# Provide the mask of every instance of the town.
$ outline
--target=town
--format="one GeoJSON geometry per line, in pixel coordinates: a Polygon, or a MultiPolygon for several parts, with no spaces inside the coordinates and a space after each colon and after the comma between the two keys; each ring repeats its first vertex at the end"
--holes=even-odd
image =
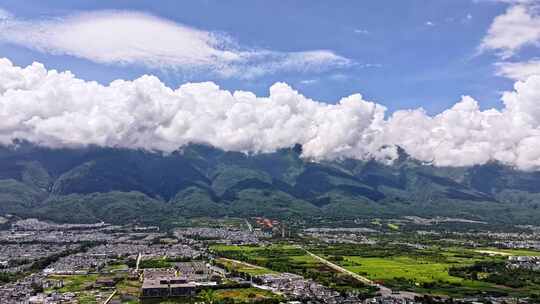
{"type": "MultiPolygon", "coordinates": [[[[31,219],[20,219],[6,214],[6,220],[0,233],[0,279],[0,303],[48,303],[170,303],[273,303],[379,303],[384,304],[453,302],[468,303],[484,302],[497,303],[513,303],[517,297],[509,286],[498,293],[487,283],[476,293],[469,290],[460,296],[453,296],[442,288],[440,292],[430,292],[428,286],[437,289],[437,283],[408,278],[413,285],[395,283],[405,278],[377,279],[377,270],[359,270],[370,258],[362,259],[352,251],[359,246],[373,250],[372,257],[383,246],[404,251],[431,252],[430,248],[444,244],[463,247],[460,255],[471,254],[471,262],[464,262],[461,268],[450,267],[446,271],[455,275],[454,281],[474,270],[474,262],[492,263],[497,271],[527,271],[534,275],[540,274],[540,251],[536,251],[540,238],[539,230],[526,227],[519,231],[469,232],[441,230],[431,225],[432,230],[426,231],[425,223],[417,227],[418,220],[359,220],[356,227],[325,228],[321,227],[296,227],[292,229],[279,221],[259,218],[214,220],[212,226],[201,223],[162,231],[159,227],[130,225],[121,226],[104,223],[89,224],[58,224],[31,219]],[[403,232],[396,227],[404,227],[407,223],[419,229],[403,232]],[[474,238],[481,234],[484,244],[474,238]]],[[[532,291],[529,296],[519,296],[519,303],[533,303],[537,298],[532,291]]],[[[535,288],[540,285],[524,286],[520,290],[535,288]]],[[[462,280],[464,291],[468,283],[462,280]]]]}

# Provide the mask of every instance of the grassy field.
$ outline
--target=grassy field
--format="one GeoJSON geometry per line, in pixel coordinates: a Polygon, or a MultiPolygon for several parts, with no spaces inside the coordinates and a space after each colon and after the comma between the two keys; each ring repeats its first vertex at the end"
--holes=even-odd
{"type": "MultiPolygon", "coordinates": [[[[448,269],[455,264],[448,262],[435,262],[413,258],[405,256],[399,256],[388,258],[377,258],[345,257],[342,265],[349,270],[362,275],[391,287],[399,287],[416,291],[436,294],[449,295],[462,295],[473,294],[479,291],[485,291],[504,290],[511,293],[511,288],[497,288],[492,284],[479,281],[468,280],[458,277],[453,277],[448,274],[448,269]]],[[[463,263],[462,265],[467,265],[471,263],[463,263]]]]}
{"type": "Polygon", "coordinates": [[[130,280],[126,278],[118,282],[116,286],[117,293],[113,299],[122,301],[122,303],[131,304],[140,303],[138,298],[140,290],[142,283],[138,280],[130,280]]]}
{"type": "MultiPolygon", "coordinates": [[[[94,287],[94,283],[99,279],[110,278],[112,277],[109,275],[87,274],[89,275],[57,275],[49,276],[48,279],[61,280],[65,283],[63,287],[55,290],[62,293],[69,292],[74,292],[79,303],[84,304],[88,304],[101,303],[112,293],[114,289],[103,289],[94,287]]],[[[122,301],[122,303],[139,303],[138,299],[139,291],[141,283],[137,280],[128,280],[127,277],[121,279],[116,286],[117,294],[114,298],[116,300],[121,300],[123,297],[132,299],[130,300],[122,301]]],[[[48,293],[54,289],[47,289],[48,293]]]]}
{"type": "Polygon", "coordinates": [[[81,291],[91,286],[97,281],[98,275],[96,274],[89,274],[85,275],[61,275],[49,276],[50,279],[59,280],[63,280],[65,286],[59,289],[57,290],[62,293],[67,292],[76,292],[81,291]]]}
{"type": "Polygon", "coordinates": [[[400,277],[415,281],[417,283],[421,283],[430,282],[438,280],[442,280],[452,282],[461,282],[462,279],[450,277],[447,272],[449,264],[420,261],[406,256],[399,256],[401,257],[380,258],[344,257],[344,261],[340,264],[347,269],[359,274],[364,275],[373,280],[378,280],[382,281],[400,277]]]}
{"type": "MultiPolygon", "coordinates": [[[[269,299],[274,299],[278,301],[284,300],[281,296],[271,293],[271,292],[254,288],[237,288],[235,289],[228,289],[216,290],[214,294],[216,300],[220,301],[229,298],[234,299],[234,303],[242,304],[246,303],[257,303],[262,300],[269,299]]],[[[144,304],[187,304],[202,303],[200,298],[186,298],[178,297],[180,298],[158,299],[145,299],[141,302],[144,304]]]]}
{"type": "Polygon", "coordinates": [[[288,272],[298,274],[340,291],[347,291],[354,290],[357,292],[365,294],[372,294],[373,289],[354,279],[348,276],[344,276],[315,259],[298,246],[279,244],[267,246],[232,246],[216,245],[211,248],[216,254],[227,258],[245,262],[277,272],[288,272]]]}
{"type": "Polygon", "coordinates": [[[276,244],[268,246],[245,246],[223,245],[216,245],[211,247],[211,250],[225,257],[267,268],[274,271],[283,272],[289,271],[293,272],[296,270],[314,268],[318,268],[324,266],[297,246],[287,245],[276,244]]]}
{"type": "Polygon", "coordinates": [[[269,269],[259,266],[248,264],[243,262],[239,262],[232,260],[221,258],[219,258],[215,261],[219,264],[225,267],[229,271],[233,272],[234,271],[241,273],[245,273],[253,276],[267,274],[272,273],[276,273],[269,269]]]}
{"type": "Polygon", "coordinates": [[[106,272],[107,271],[113,271],[111,272],[120,271],[124,271],[129,269],[129,266],[125,264],[112,264],[105,267],[106,272]]]}
{"type": "MultiPolygon", "coordinates": [[[[504,261],[506,256],[488,254],[465,248],[443,248],[437,247],[421,249],[391,246],[359,246],[355,250],[355,246],[336,245],[320,250],[327,258],[349,270],[389,287],[402,290],[408,290],[439,295],[464,296],[485,292],[501,292],[520,295],[526,293],[526,290],[518,290],[478,280],[467,279],[450,275],[448,270],[452,267],[470,266],[477,262],[498,261],[504,261]]],[[[520,250],[521,254],[526,253],[520,250]]]]}
{"type": "Polygon", "coordinates": [[[475,252],[480,253],[504,256],[540,256],[540,251],[531,250],[523,249],[501,249],[489,247],[485,248],[478,248],[474,250],[475,252]]]}
{"type": "Polygon", "coordinates": [[[83,292],[79,294],[78,299],[79,303],[84,304],[98,304],[98,299],[96,299],[95,295],[94,295],[91,293],[83,292]]]}
{"type": "Polygon", "coordinates": [[[400,229],[399,225],[391,223],[388,223],[387,226],[389,229],[394,230],[398,230],[400,229]]]}
{"type": "Polygon", "coordinates": [[[173,263],[169,262],[166,258],[162,257],[164,258],[156,258],[144,260],[144,259],[140,262],[139,266],[141,269],[148,268],[171,268],[173,265],[173,263]]]}
{"type": "MultiPolygon", "coordinates": [[[[102,303],[114,290],[101,290],[92,287],[98,278],[105,278],[105,276],[100,276],[96,274],[89,274],[87,275],[58,275],[48,276],[49,279],[57,280],[61,280],[65,283],[63,287],[55,290],[62,293],[69,292],[73,292],[76,296],[78,303],[85,304],[93,304],[102,303]]],[[[52,291],[52,289],[49,289],[45,291],[52,291]]]]}

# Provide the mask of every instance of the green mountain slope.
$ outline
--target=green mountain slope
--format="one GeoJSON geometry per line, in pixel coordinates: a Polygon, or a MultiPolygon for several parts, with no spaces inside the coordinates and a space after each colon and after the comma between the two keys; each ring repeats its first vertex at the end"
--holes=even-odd
{"type": "Polygon", "coordinates": [[[133,150],[91,147],[78,149],[48,149],[20,142],[15,147],[0,147],[0,213],[12,213],[24,216],[36,216],[62,221],[91,222],[101,220],[117,223],[137,222],[152,223],[172,222],[181,217],[204,216],[243,216],[351,218],[365,216],[440,215],[509,223],[540,223],[540,172],[525,172],[494,163],[479,166],[458,168],[434,167],[409,158],[405,151],[400,150],[400,157],[392,166],[372,161],[347,160],[314,162],[300,158],[302,149],[299,145],[272,153],[251,155],[235,152],[228,152],[202,145],[189,145],[170,155],[133,150]]]}

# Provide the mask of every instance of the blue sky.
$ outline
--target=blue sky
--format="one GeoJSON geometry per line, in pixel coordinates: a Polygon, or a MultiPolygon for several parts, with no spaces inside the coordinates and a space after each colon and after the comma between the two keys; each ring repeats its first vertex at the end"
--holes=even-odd
{"type": "Polygon", "coordinates": [[[459,101],[462,95],[469,95],[478,100],[482,108],[501,107],[500,92],[512,89],[514,81],[497,75],[497,61],[524,61],[540,56],[537,48],[524,46],[508,60],[491,51],[477,52],[497,16],[504,15],[512,4],[507,1],[442,0],[358,1],[291,1],[276,3],[265,1],[84,1],[59,0],[41,1],[0,0],[0,8],[6,11],[18,22],[38,23],[44,21],[63,23],[62,18],[88,13],[115,10],[132,11],[212,34],[227,40],[225,48],[239,49],[243,52],[257,50],[257,54],[270,53],[255,62],[248,60],[238,72],[224,75],[207,68],[184,70],[181,65],[169,69],[166,64],[158,66],[136,61],[119,63],[109,60],[94,60],[68,52],[41,46],[36,47],[34,41],[24,42],[6,39],[0,43],[0,57],[7,57],[17,65],[25,66],[35,61],[43,62],[49,69],[69,70],[81,78],[106,83],[119,78],[134,79],[143,74],[154,74],[172,88],[189,81],[213,81],[228,90],[248,90],[260,95],[267,95],[269,86],[282,80],[308,97],[332,103],[352,93],[361,93],[365,99],[375,101],[388,107],[390,112],[400,109],[423,107],[431,114],[440,112],[459,101]],[[324,50],[330,58],[330,63],[317,63],[305,69],[296,61],[288,68],[279,67],[294,54],[301,56],[313,50],[324,50]],[[269,69],[257,75],[245,78],[246,65],[255,64],[260,69],[269,69]],[[263,63],[268,60],[274,61],[269,67],[263,63]]]}

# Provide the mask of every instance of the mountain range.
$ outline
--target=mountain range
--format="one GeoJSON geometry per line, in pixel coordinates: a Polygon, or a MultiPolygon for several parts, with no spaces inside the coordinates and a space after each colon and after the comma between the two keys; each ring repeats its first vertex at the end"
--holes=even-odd
{"type": "Polygon", "coordinates": [[[328,161],[314,161],[301,158],[302,149],[300,145],[270,153],[250,154],[224,151],[207,145],[191,144],[171,154],[157,153],[139,150],[94,147],[51,149],[20,141],[13,145],[0,147],[0,214],[13,214],[23,217],[34,217],[61,222],[89,222],[104,221],[112,223],[172,223],[181,218],[207,216],[213,217],[232,216],[240,217],[261,216],[276,218],[312,218],[351,219],[361,217],[444,216],[511,224],[540,224],[540,172],[525,172],[497,163],[466,167],[437,167],[414,160],[399,148],[399,158],[391,164],[351,159],[328,161]]]}

